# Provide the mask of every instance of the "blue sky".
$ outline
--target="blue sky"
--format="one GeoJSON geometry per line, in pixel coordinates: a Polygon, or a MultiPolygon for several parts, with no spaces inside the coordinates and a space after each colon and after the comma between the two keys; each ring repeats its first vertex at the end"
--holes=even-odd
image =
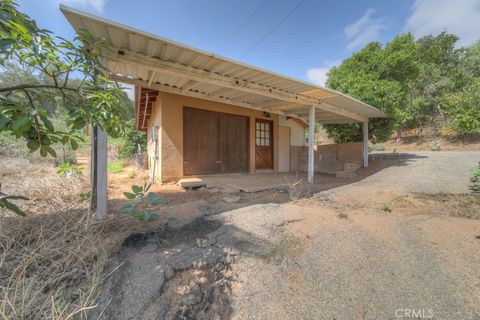
{"type": "Polygon", "coordinates": [[[387,42],[398,34],[409,31],[418,37],[430,33],[438,33],[445,30],[460,35],[460,45],[466,45],[480,37],[480,0],[399,0],[395,1],[375,0],[305,0],[253,0],[170,0],[20,0],[21,9],[35,19],[40,26],[52,30],[55,34],[72,39],[74,31],[58,9],[60,3],[186,44],[227,57],[300,79],[323,85],[329,68],[336,65],[371,41],[387,42]],[[257,44],[269,31],[281,21],[301,2],[299,7],[263,41],[257,44]]]}

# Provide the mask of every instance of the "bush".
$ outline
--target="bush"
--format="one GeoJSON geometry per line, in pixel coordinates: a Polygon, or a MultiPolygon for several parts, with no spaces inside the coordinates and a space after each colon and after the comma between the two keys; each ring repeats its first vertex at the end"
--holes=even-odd
{"type": "Polygon", "coordinates": [[[473,172],[470,180],[472,184],[470,188],[474,193],[480,194],[480,161],[478,166],[473,172]]]}
{"type": "Polygon", "coordinates": [[[132,119],[126,122],[125,135],[121,147],[119,154],[120,158],[132,159],[137,152],[138,146],[139,144],[142,153],[146,151],[147,143],[146,133],[139,131],[135,129],[135,121],[136,120],[132,119]]]}
{"type": "Polygon", "coordinates": [[[118,173],[122,171],[124,167],[123,162],[119,161],[111,163],[108,164],[108,172],[113,173],[118,173]]]}
{"type": "Polygon", "coordinates": [[[59,168],[56,173],[58,177],[70,177],[73,175],[81,175],[84,169],[83,167],[73,164],[69,162],[63,162],[59,167],[59,168]]]}
{"type": "Polygon", "coordinates": [[[440,151],[442,148],[442,142],[439,140],[434,140],[429,144],[429,148],[433,151],[440,151]]]}
{"type": "Polygon", "coordinates": [[[374,144],[369,144],[368,148],[370,152],[371,151],[384,151],[385,149],[385,145],[382,143],[372,143],[374,144]]]}
{"type": "Polygon", "coordinates": [[[451,126],[457,133],[464,134],[480,132],[480,114],[479,110],[480,100],[480,79],[478,79],[464,89],[466,90],[444,95],[442,99],[445,106],[445,112],[451,124],[451,126]]]}

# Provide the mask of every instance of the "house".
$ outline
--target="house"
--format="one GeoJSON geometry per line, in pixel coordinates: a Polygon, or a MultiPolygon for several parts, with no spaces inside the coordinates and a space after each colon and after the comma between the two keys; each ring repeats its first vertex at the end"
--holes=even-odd
{"type": "Polygon", "coordinates": [[[308,128],[309,136],[313,136],[315,123],[325,124],[340,123],[363,123],[364,141],[362,146],[353,149],[363,162],[364,167],[368,165],[368,119],[386,117],[385,113],[365,103],[341,93],[212,54],[148,33],[62,6],[61,10],[77,32],[84,29],[96,36],[104,38],[111,49],[103,54],[110,79],[134,85],[136,89],[136,129],[146,131],[148,135],[148,166],[159,181],[168,181],[186,176],[210,174],[272,172],[290,172],[294,161],[298,169],[298,159],[304,159],[310,182],[312,182],[315,168],[315,146],[312,138],[305,146],[305,128],[308,128]],[[292,150],[304,150],[304,157],[292,158],[292,150]]]}

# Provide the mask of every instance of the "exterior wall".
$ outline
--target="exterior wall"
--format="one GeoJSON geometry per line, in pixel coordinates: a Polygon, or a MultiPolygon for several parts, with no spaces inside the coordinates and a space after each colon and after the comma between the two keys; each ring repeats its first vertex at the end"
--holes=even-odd
{"type": "Polygon", "coordinates": [[[283,116],[279,116],[279,125],[282,126],[290,127],[290,145],[293,146],[304,146],[306,145],[305,140],[305,127],[299,124],[298,122],[291,118],[287,120],[287,118],[283,116]]]}
{"type": "MultiPolygon", "coordinates": [[[[338,171],[343,171],[344,163],[355,163],[361,166],[363,162],[363,142],[357,142],[355,143],[320,145],[315,145],[314,166],[315,172],[328,173],[334,173],[338,171]]],[[[306,172],[308,164],[308,147],[299,147],[295,146],[291,148],[291,171],[306,172]]]]}
{"type": "Polygon", "coordinates": [[[290,172],[290,158],[291,150],[290,152],[291,134],[291,128],[289,127],[280,125],[279,128],[279,167],[278,172],[290,172]]]}
{"type": "MultiPolygon", "coordinates": [[[[183,177],[183,106],[194,108],[239,115],[246,116],[250,118],[249,129],[249,158],[249,169],[251,173],[255,173],[255,118],[265,119],[273,121],[273,129],[274,143],[273,147],[274,159],[274,171],[277,172],[278,168],[278,156],[279,116],[271,113],[270,118],[265,117],[261,111],[195,98],[162,92],[157,99],[157,103],[153,114],[149,122],[149,129],[152,123],[160,119],[161,123],[159,136],[161,141],[160,156],[161,170],[158,177],[164,182],[176,179],[183,177]],[[157,113],[161,114],[159,117],[157,113]]],[[[151,156],[152,148],[148,147],[149,159],[151,156]]]]}
{"type": "Polygon", "coordinates": [[[162,168],[160,154],[160,148],[162,144],[161,126],[162,122],[161,102],[158,98],[155,105],[152,109],[152,114],[150,118],[147,123],[147,145],[148,163],[148,167],[155,176],[156,178],[161,179],[162,173],[162,168]],[[155,134],[157,141],[152,139],[153,135],[152,130],[154,125],[157,127],[157,131],[155,134]],[[155,172],[152,171],[155,166],[155,172]]]}

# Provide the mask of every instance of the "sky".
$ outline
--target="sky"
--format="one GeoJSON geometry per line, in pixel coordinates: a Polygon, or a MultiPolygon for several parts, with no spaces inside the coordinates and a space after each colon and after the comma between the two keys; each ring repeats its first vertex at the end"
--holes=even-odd
{"type": "Polygon", "coordinates": [[[60,3],[185,44],[229,58],[323,86],[327,78],[327,71],[371,41],[379,41],[384,44],[398,34],[409,32],[418,37],[428,34],[437,34],[443,31],[453,33],[460,37],[459,46],[467,45],[480,38],[480,0],[398,0],[394,1],[374,0],[174,0],[18,0],[21,10],[36,20],[40,27],[51,30],[57,35],[70,39],[74,38],[74,31],[59,10],[60,3]]]}

